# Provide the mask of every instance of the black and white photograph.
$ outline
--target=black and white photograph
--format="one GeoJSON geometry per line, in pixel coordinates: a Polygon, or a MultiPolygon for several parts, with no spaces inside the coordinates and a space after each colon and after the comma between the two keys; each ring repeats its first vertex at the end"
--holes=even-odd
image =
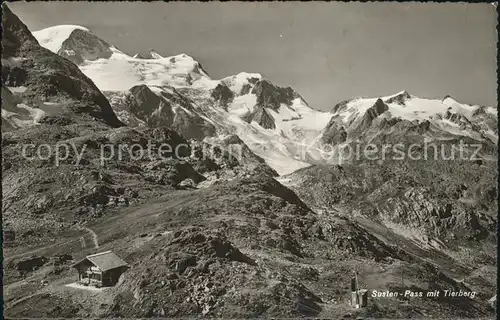
{"type": "Polygon", "coordinates": [[[1,4],[2,50],[1,110],[3,319],[314,319],[496,319],[498,214],[497,3],[437,2],[304,2],[286,1],[170,2],[12,1],[1,4]]]}

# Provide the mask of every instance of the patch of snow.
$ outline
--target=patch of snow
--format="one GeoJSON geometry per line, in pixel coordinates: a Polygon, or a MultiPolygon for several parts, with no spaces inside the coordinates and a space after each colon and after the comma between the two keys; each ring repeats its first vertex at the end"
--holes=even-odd
{"type": "Polygon", "coordinates": [[[488,107],[484,109],[486,110],[485,111],[491,114],[496,116],[498,114],[497,109],[498,108],[492,107],[488,107]]]}
{"type": "Polygon", "coordinates": [[[72,56],[76,55],[75,51],[73,50],[64,50],[64,53],[68,55],[68,56],[72,56]]]}
{"type": "Polygon", "coordinates": [[[51,106],[55,106],[61,104],[57,102],[43,102],[44,105],[51,106]]]}
{"type": "Polygon", "coordinates": [[[18,116],[18,114],[17,113],[6,110],[3,107],[1,110],[1,116],[4,118],[9,118],[14,116],[18,116]]]}
{"type": "Polygon", "coordinates": [[[253,94],[249,93],[244,95],[238,96],[233,99],[232,103],[228,105],[228,112],[231,114],[241,117],[247,114],[248,114],[254,110],[254,107],[257,103],[257,97],[253,94]]]}
{"type": "Polygon", "coordinates": [[[7,87],[11,92],[16,93],[24,93],[27,89],[27,87],[23,86],[20,86],[16,87],[7,87]]]}
{"type": "Polygon", "coordinates": [[[199,78],[191,85],[192,88],[208,90],[213,90],[219,83],[219,81],[210,79],[208,76],[204,76],[199,78]]]}
{"type": "Polygon", "coordinates": [[[43,110],[37,108],[33,108],[21,103],[16,106],[19,110],[6,110],[2,107],[1,114],[3,119],[11,124],[14,128],[21,128],[30,127],[34,125],[39,124],[39,120],[46,114],[43,110]]]}
{"type": "Polygon", "coordinates": [[[163,59],[163,57],[159,54],[153,51],[151,51],[150,54],[153,59],[163,59]]]}
{"type": "Polygon", "coordinates": [[[293,107],[285,105],[286,104],[281,104],[280,107],[277,112],[269,108],[266,108],[268,112],[269,112],[273,115],[274,119],[280,121],[280,122],[285,121],[287,121],[299,119],[302,117],[299,113],[297,113],[293,107]]]}
{"type": "Polygon", "coordinates": [[[38,124],[39,120],[45,115],[45,112],[42,110],[38,108],[33,108],[21,103],[22,104],[17,104],[17,108],[18,107],[27,111],[28,111],[33,120],[34,124],[38,124]]]}
{"type": "Polygon", "coordinates": [[[220,81],[230,88],[230,90],[239,95],[244,85],[249,84],[249,79],[256,78],[260,80],[262,79],[262,75],[258,73],[253,73],[241,72],[236,75],[231,76],[221,79],[220,81]]]}

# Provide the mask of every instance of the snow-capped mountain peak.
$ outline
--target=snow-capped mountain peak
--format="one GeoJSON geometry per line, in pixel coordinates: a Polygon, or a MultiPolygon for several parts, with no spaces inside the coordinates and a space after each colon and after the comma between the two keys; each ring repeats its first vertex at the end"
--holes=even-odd
{"type": "Polygon", "coordinates": [[[108,58],[112,56],[113,52],[120,52],[118,49],[95,35],[88,28],[72,25],[60,25],[34,32],[33,34],[42,46],[64,57],[78,65],[84,63],[84,61],[92,61],[103,58],[108,58]]]}

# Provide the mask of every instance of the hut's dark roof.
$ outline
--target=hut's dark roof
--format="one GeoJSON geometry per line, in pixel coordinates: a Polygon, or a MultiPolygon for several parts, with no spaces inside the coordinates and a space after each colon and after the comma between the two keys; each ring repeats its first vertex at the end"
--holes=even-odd
{"type": "Polygon", "coordinates": [[[73,267],[75,267],[83,262],[87,260],[97,267],[102,271],[106,271],[120,267],[127,266],[129,265],[122,259],[111,251],[103,252],[87,256],[74,264],[73,267]]]}

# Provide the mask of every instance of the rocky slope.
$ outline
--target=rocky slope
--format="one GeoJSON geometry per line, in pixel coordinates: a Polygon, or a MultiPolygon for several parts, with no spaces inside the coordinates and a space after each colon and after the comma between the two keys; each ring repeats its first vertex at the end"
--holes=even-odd
{"type": "Polygon", "coordinates": [[[311,166],[279,178],[280,182],[294,190],[308,206],[323,214],[347,217],[356,224],[362,226],[379,238],[389,238],[400,247],[417,256],[424,257],[432,262],[451,278],[460,279],[470,288],[492,294],[496,289],[496,277],[490,273],[496,268],[497,216],[497,192],[496,181],[498,174],[496,162],[475,163],[467,160],[461,161],[423,160],[417,161],[359,161],[355,163],[332,166],[311,166]]]}
{"type": "Polygon", "coordinates": [[[115,111],[124,123],[133,126],[142,124],[149,127],[164,126],[169,126],[186,138],[191,139],[202,140],[206,137],[214,136],[216,132],[214,124],[204,116],[199,114],[191,102],[173,88],[163,87],[161,93],[155,93],[147,85],[139,85],[131,88],[126,92],[107,92],[107,95],[111,102],[115,111]]]}
{"type": "MultiPolygon", "coordinates": [[[[40,114],[45,114],[49,117],[66,113],[75,113],[87,118],[99,120],[112,126],[118,126],[122,125],[112,110],[107,100],[92,82],[74,64],[63,58],[40,46],[26,26],[5,6],[3,18],[4,24],[3,32],[2,69],[3,84],[11,91],[17,91],[21,96],[16,108],[28,110],[35,122],[40,120],[40,114]],[[80,102],[85,100],[85,104],[80,102]]],[[[9,118],[15,118],[15,115],[9,114],[9,118]]],[[[14,112],[12,108],[10,112],[21,113],[24,111],[14,112]]]]}

